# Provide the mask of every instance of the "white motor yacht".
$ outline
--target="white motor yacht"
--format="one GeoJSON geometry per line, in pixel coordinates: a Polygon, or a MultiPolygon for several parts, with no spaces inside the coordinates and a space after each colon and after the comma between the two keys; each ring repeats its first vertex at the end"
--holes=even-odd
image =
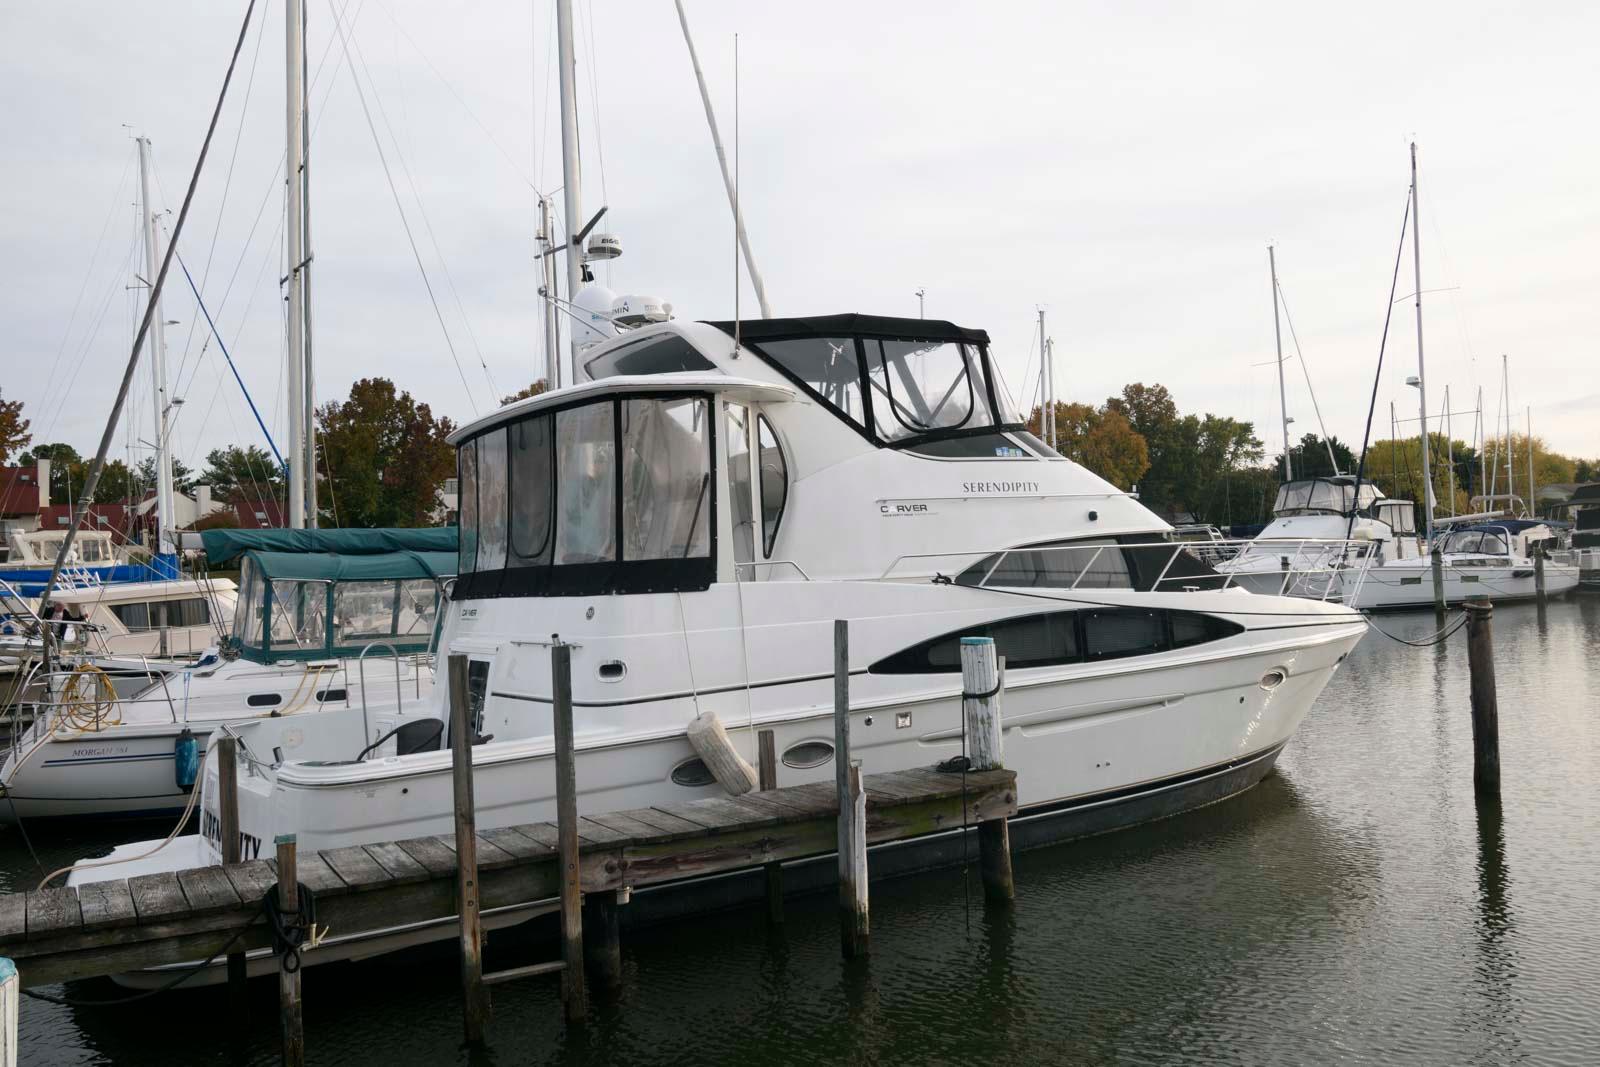
{"type": "MultiPolygon", "coordinates": [[[[1500,519],[1452,527],[1438,536],[1444,599],[1448,606],[1479,597],[1497,601],[1532,599],[1537,595],[1535,551],[1555,544],[1555,533],[1544,523],[1523,519],[1500,519]]],[[[1400,561],[1387,561],[1368,569],[1354,605],[1364,610],[1388,610],[1430,608],[1435,604],[1431,560],[1425,557],[1400,561]]],[[[1544,563],[1546,595],[1553,597],[1564,595],[1579,586],[1580,570],[1578,564],[1548,557],[1544,563]]]]}
{"type": "MultiPolygon", "coordinates": [[[[1012,838],[1025,846],[1160,817],[1226,798],[1259,782],[1367,627],[1348,606],[1233,590],[1134,498],[1053,451],[1025,430],[993,366],[984,332],[935,321],[848,315],[732,323],[662,322],[587,350],[578,383],[505,407],[458,430],[461,559],[442,630],[442,650],[467,657],[470,738],[445,735],[446,693],[378,722],[341,707],[300,721],[260,718],[228,728],[240,739],[239,806],[245,853],[286,832],[305,850],[374,843],[452,830],[451,745],[471,744],[480,829],[554,817],[551,641],[571,643],[580,812],[591,813],[718,795],[723,790],[685,736],[695,715],[714,713],[746,760],[755,761],[758,730],[776,732],[782,786],[833,779],[832,622],[849,619],[853,752],[868,773],[928,766],[961,752],[959,637],[987,633],[1006,657],[1005,762],[1018,772],[1021,807],[1012,838]]],[[[219,862],[216,767],[207,760],[201,834],[134,862],[74,871],[73,883],[219,862]]],[[[448,922],[423,928],[335,932],[306,962],[364,956],[455,932],[448,922]]],[[[140,856],[149,844],[120,847],[111,858],[140,856]]]]}
{"type": "MultiPolygon", "coordinates": [[[[269,719],[284,723],[286,740],[304,733],[308,716],[341,709],[380,725],[406,705],[428,703],[432,690],[431,648],[435,636],[440,581],[455,571],[455,552],[391,550],[383,531],[262,531],[257,538],[366,538],[376,550],[361,554],[248,550],[241,554],[242,595],[233,616],[234,638],[175,671],[152,667],[141,687],[124,697],[125,678],[115,682],[96,660],[66,665],[37,681],[49,696],[38,705],[32,726],[14,729],[0,772],[0,821],[79,816],[152,816],[179,812],[187,805],[193,780],[185,782],[181,749],[191,741],[203,747],[216,728],[269,719]]],[[[238,532],[212,531],[205,535],[237,540],[238,532]]]]}

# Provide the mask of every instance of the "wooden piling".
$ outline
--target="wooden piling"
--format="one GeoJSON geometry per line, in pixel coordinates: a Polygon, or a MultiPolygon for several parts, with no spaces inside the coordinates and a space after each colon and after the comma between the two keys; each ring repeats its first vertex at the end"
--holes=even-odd
{"type": "MultiPolygon", "coordinates": [[[[970,771],[999,770],[1003,765],[1003,728],[1001,711],[1004,659],[997,656],[993,639],[988,637],[965,637],[960,640],[963,687],[963,712],[970,771]]],[[[978,829],[981,875],[987,899],[999,902],[1011,902],[1015,894],[1008,826],[1005,818],[980,822],[978,829]]]]}
{"type": "Polygon", "coordinates": [[[1541,610],[1546,609],[1548,601],[1546,587],[1546,570],[1545,566],[1546,554],[1543,544],[1534,546],[1533,555],[1537,607],[1541,610]]]}
{"type": "MultiPolygon", "coordinates": [[[[226,865],[239,863],[242,859],[238,799],[237,764],[237,739],[224,731],[216,746],[219,790],[218,799],[222,862],[226,865]]],[[[230,1005],[236,1032],[241,1034],[245,1028],[248,1002],[246,956],[242,950],[227,954],[227,969],[230,1005]]]]}
{"type": "Polygon", "coordinates": [[[0,1067],[18,1067],[18,1013],[21,985],[17,970],[12,960],[0,957],[0,1067]]]}
{"type": "Polygon", "coordinates": [[[480,1043],[492,1007],[483,979],[482,956],[482,934],[473,777],[473,729],[470,721],[468,686],[469,660],[465,655],[451,654],[448,658],[448,675],[452,761],[453,772],[456,881],[463,998],[463,1023],[466,1042],[473,1044],[480,1043]]]}
{"type": "MultiPolygon", "coordinates": [[[[279,974],[280,1017],[282,1037],[282,1061],[285,1067],[303,1067],[305,1059],[300,967],[290,970],[283,967],[283,958],[279,957],[279,974]]],[[[290,914],[298,911],[299,899],[296,854],[296,834],[282,834],[275,838],[276,852],[277,900],[280,913],[290,914]]]]}
{"type": "MultiPolygon", "coordinates": [[[[774,730],[766,729],[758,732],[758,760],[759,790],[764,791],[777,789],[777,760],[774,730]]],[[[781,863],[773,862],[764,865],[765,890],[768,918],[773,924],[781,924],[784,920],[783,897],[783,876],[781,863]]]]}
{"type": "Polygon", "coordinates": [[[575,774],[575,746],[572,702],[571,645],[558,642],[552,646],[553,721],[556,777],[558,862],[560,873],[560,908],[563,948],[562,990],[566,1017],[569,1022],[580,1022],[587,1016],[587,992],[584,971],[583,926],[580,886],[579,848],[575,774]]]}
{"type": "Polygon", "coordinates": [[[622,986],[622,972],[620,946],[620,891],[611,890],[587,893],[583,898],[583,943],[589,975],[600,989],[614,991],[622,986]]]}
{"type": "Polygon", "coordinates": [[[865,793],[861,786],[860,765],[851,759],[850,747],[849,648],[847,620],[834,620],[834,717],[839,891],[839,905],[842,953],[848,960],[868,954],[870,933],[866,849],[865,793]]]}
{"type": "Polygon", "coordinates": [[[1437,616],[1444,616],[1446,612],[1446,601],[1444,589],[1443,564],[1442,554],[1439,546],[1435,543],[1431,550],[1431,568],[1433,587],[1434,608],[1437,616]]]}
{"type": "Polygon", "coordinates": [[[1466,602],[1474,762],[1474,787],[1479,792],[1498,794],[1500,786],[1497,695],[1494,664],[1492,632],[1492,603],[1485,597],[1466,602]]]}

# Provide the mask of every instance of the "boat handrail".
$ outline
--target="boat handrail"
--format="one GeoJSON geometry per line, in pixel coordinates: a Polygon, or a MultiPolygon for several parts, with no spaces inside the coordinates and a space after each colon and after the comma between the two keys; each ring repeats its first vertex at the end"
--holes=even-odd
{"type": "MultiPolygon", "coordinates": [[[[361,704],[363,720],[363,739],[370,738],[371,734],[365,686],[364,665],[365,656],[375,647],[387,648],[393,657],[395,668],[396,708],[397,714],[403,705],[401,690],[401,672],[400,655],[395,645],[384,641],[372,641],[365,646],[357,657],[358,675],[361,691],[361,704]]],[[[418,688],[420,696],[420,678],[418,688]]]]}

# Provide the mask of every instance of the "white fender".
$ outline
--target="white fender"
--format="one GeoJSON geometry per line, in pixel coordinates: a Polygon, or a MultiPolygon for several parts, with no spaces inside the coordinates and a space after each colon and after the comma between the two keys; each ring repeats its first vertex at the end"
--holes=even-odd
{"type": "Polygon", "coordinates": [[[742,795],[755,789],[758,783],[756,771],[737,752],[720,721],[713,713],[703,712],[689,723],[687,733],[691,745],[718,782],[732,796],[742,795]]]}

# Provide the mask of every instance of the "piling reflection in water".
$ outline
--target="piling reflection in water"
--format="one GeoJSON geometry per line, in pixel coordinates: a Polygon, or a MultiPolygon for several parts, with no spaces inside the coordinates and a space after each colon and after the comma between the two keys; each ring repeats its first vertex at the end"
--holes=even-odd
{"type": "MultiPolygon", "coordinates": [[[[748,1063],[1398,1062],[1413,1063],[1592,1062],[1600,952],[1594,888],[1600,884],[1600,677],[1600,597],[1552,602],[1541,630],[1534,605],[1497,605],[1493,617],[1504,768],[1500,803],[1474,804],[1465,634],[1435,648],[1411,648],[1372,634],[1357,648],[1270,777],[1246,795],[1185,816],[1063,847],[1017,854],[1015,907],[986,909],[975,863],[970,877],[971,935],[959,868],[874,885],[872,957],[850,968],[840,962],[833,894],[790,899],[781,929],[769,926],[762,906],[623,935],[624,988],[596,1002],[585,1028],[564,1027],[555,980],[536,979],[496,986],[487,1052],[461,1052],[457,962],[451,950],[428,950],[374,963],[308,969],[306,1041],[312,1061],[386,1067],[402,1063],[748,1063]]],[[[112,1010],[23,1003],[22,1062],[217,1063],[234,1031],[224,991],[209,990],[112,1010]],[[159,1026],[183,1037],[158,1047],[148,1036],[159,1026]]],[[[256,982],[242,1063],[276,1064],[275,987],[256,982]]],[[[491,938],[485,964],[497,969],[551,955],[534,931],[491,938]]],[[[0,876],[13,888],[38,881],[20,839],[0,837],[0,876]]],[[[38,842],[50,867],[116,837],[82,830],[68,846],[38,842]]],[[[1394,634],[1418,641],[1436,629],[1432,612],[1376,620],[1394,634]]],[[[80,996],[115,995],[104,983],[81,983],[80,996]]]]}

